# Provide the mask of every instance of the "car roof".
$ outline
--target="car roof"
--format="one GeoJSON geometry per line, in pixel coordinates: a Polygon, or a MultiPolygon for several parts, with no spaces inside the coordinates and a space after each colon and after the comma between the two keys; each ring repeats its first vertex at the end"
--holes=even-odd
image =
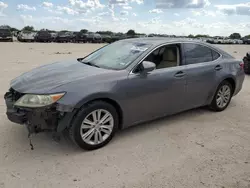
{"type": "Polygon", "coordinates": [[[146,43],[152,44],[158,46],[156,45],[160,45],[166,43],[180,43],[189,42],[205,44],[207,45],[208,43],[201,42],[197,40],[186,39],[180,38],[176,38],[160,37],[142,37],[138,38],[134,38],[124,39],[124,41],[127,40],[127,41],[136,42],[142,42],[142,41],[146,43]]]}
{"type": "Polygon", "coordinates": [[[228,57],[233,58],[231,55],[219,48],[215,46],[208,43],[197,40],[194,40],[182,38],[178,38],[160,37],[142,37],[138,38],[134,38],[124,39],[121,41],[136,42],[141,42],[145,43],[152,44],[152,48],[153,48],[160,45],[168,43],[183,43],[188,42],[197,44],[201,44],[209,47],[228,57]]]}

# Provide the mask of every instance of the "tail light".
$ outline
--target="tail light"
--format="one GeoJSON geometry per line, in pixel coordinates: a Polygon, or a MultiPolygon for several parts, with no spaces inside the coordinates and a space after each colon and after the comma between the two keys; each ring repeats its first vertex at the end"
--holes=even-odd
{"type": "Polygon", "coordinates": [[[244,69],[244,63],[242,62],[239,64],[242,69],[244,69]]]}

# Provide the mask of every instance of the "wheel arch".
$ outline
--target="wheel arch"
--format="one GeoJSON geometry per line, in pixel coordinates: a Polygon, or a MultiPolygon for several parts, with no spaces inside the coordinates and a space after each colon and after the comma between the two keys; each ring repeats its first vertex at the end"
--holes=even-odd
{"type": "Polygon", "coordinates": [[[75,109],[77,113],[81,109],[86,105],[92,102],[97,101],[103,101],[108,103],[112,105],[116,110],[118,114],[119,120],[119,124],[118,128],[121,129],[122,129],[123,125],[123,112],[122,108],[120,104],[114,95],[110,93],[103,92],[87,96],[79,102],[76,104],[75,109]]]}
{"type": "Polygon", "coordinates": [[[101,97],[99,98],[95,98],[83,104],[82,106],[83,108],[83,106],[96,101],[103,101],[110,104],[116,109],[118,116],[119,123],[118,128],[121,129],[122,129],[123,121],[123,112],[121,107],[119,103],[115,100],[108,97],[101,97]]]}
{"type": "Polygon", "coordinates": [[[234,94],[236,86],[236,82],[235,78],[234,78],[231,76],[227,76],[225,77],[224,77],[218,82],[216,86],[212,92],[212,93],[209,98],[207,103],[210,104],[212,101],[217,90],[219,86],[223,81],[227,81],[232,85],[233,89],[233,94],[234,94]]]}
{"type": "Polygon", "coordinates": [[[70,113],[66,114],[65,119],[64,117],[63,121],[60,121],[58,126],[57,128],[57,132],[60,132],[68,128],[72,125],[72,123],[80,110],[85,106],[90,103],[97,101],[103,101],[112,105],[116,110],[118,114],[118,119],[119,123],[118,125],[118,129],[122,129],[123,127],[123,112],[120,104],[115,100],[109,97],[97,97],[95,98],[90,98],[92,99],[82,101],[75,106],[74,110],[70,113]]]}
{"type": "Polygon", "coordinates": [[[222,81],[227,81],[231,84],[233,92],[232,90],[233,95],[234,94],[236,86],[236,82],[235,79],[231,78],[233,77],[229,77],[225,79],[222,81]]]}

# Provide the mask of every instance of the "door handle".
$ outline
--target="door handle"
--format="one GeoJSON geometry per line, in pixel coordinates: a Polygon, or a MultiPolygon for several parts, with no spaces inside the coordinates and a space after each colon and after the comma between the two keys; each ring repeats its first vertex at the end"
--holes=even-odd
{"type": "Polygon", "coordinates": [[[175,76],[176,77],[181,77],[185,76],[185,73],[181,71],[180,71],[176,73],[175,76]]]}
{"type": "Polygon", "coordinates": [[[218,71],[222,69],[222,66],[221,65],[217,65],[215,68],[216,71],[218,71]]]}

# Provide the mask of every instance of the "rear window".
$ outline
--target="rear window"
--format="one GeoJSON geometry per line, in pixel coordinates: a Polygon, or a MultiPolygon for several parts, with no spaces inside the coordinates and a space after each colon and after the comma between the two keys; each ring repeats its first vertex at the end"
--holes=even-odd
{"type": "Polygon", "coordinates": [[[185,43],[184,46],[184,50],[186,62],[186,64],[193,64],[198,63],[209,62],[218,59],[220,56],[221,55],[208,47],[198,44],[189,43],[185,43]]]}
{"type": "Polygon", "coordinates": [[[221,55],[213,50],[212,51],[213,60],[215,60],[219,58],[220,56],[221,55]]]}

